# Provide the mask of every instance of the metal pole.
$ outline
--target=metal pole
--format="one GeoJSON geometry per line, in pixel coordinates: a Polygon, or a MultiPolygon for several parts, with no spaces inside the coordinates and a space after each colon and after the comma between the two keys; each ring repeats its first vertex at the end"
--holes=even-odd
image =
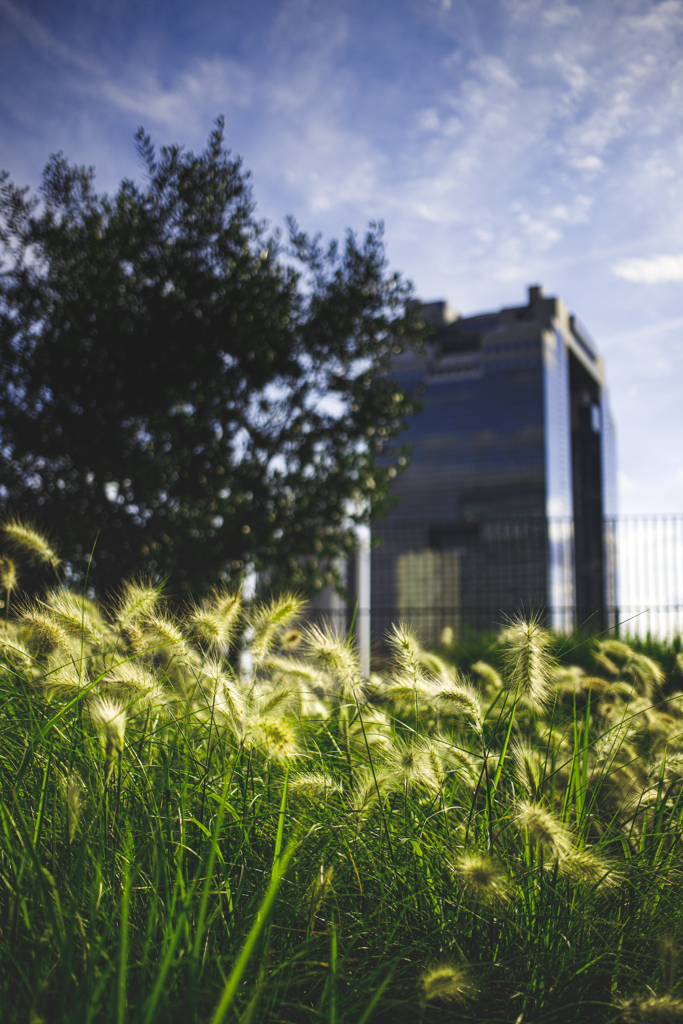
{"type": "Polygon", "coordinates": [[[356,547],[357,608],[356,619],[356,633],[358,648],[360,669],[362,677],[369,678],[370,670],[370,648],[371,624],[370,619],[371,607],[371,533],[370,526],[366,524],[357,524],[355,528],[357,546],[356,547]]]}

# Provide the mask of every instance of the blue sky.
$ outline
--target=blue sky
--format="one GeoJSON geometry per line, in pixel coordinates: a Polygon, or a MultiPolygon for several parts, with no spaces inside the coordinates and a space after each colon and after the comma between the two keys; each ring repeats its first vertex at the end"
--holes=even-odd
{"type": "Polygon", "coordinates": [[[36,185],[49,154],[61,149],[72,162],[96,165],[98,188],[113,191],[121,177],[139,174],[132,138],[141,123],[156,140],[201,148],[218,113],[225,114],[229,144],[251,170],[259,212],[276,226],[291,212],[305,228],[336,237],[348,227],[361,231],[369,219],[384,219],[390,264],[410,277],[424,299],[448,298],[464,315],[524,302],[527,284],[543,283],[547,294],[559,294],[590,330],[605,359],[618,435],[621,511],[683,512],[683,0],[301,0],[88,0],[0,0],[0,163],[18,183],[36,185]]]}

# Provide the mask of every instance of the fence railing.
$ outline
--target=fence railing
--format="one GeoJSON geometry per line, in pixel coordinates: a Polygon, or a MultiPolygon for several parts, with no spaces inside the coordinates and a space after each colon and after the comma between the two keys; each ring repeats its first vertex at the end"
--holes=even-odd
{"type": "Polygon", "coordinates": [[[648,632],[663,637],[683,632],[683,513],[672,514],[622,515],[613,518],[616,542],[618,618],[623,631],[636,635],[644,635],[648,632]]]}
{"type": "Polygon", "coordinates": [[[380,645],[392,623],[407,620],[428,643],[437,643],[447,629],[457,638],[469,629],[477,631],[501,628],[517,612],[540,615],[549,625],[566,634],[577,628],[615,629],[622,635],[669,637],[683,631],[683,513],[673,514],[623,515],[605,518],[602,529],[602,553],[594,564],[585,562],[580,579],[576,569],[572,520],[536,517],[481,523],[478,528],[430,529],[412,524],[391,528],[379,523],[375,533],[383,536],[383,543],[372,554],[372,600],[365,589],[362,598],[350,607],[339,601],[317,603],[312,617],[330,619],[343,631],[354,621],[362,626],[363,646],[380,645]]]}

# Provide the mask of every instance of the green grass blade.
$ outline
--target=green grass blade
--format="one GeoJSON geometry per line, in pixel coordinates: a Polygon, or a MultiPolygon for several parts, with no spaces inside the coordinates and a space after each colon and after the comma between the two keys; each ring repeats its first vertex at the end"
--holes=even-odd
{"type": "Polygon", "coordinates": [[[391,981],[393,974],[393,969],[387,975],[378,987],[376,988],[368,1005],[359,1019],[357,1024],[367,1024],[375,1008],[379,1002],[385,990],[391,981]]]}
{"type": "Polygon", "coordinates": [[[296,849],[297,844],[293,843],[278,862],[274,866],[270,884],[236,962],[227,981],[222,995],[211,1019],[211,1024],[221,1024],[232,1005],[239,985],[257,940],[267,921],[269,912],[274,902],[282,879],[290,860],[296,849]]]}
{"type": "Polygon", "coordinates": [[[273,873],[275,870],[280,857],[282,848],[287,801],[288,781],[289,769],[287,769],[284,782],[279,814],[273,863],[273,873]]]}

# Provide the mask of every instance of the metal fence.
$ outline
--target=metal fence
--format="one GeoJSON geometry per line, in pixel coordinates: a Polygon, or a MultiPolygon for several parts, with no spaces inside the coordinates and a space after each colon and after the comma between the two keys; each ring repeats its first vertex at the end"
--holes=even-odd
{"type": "Polygon", "coordinates": [[[683,513],[672,514],[622,515],[611,520],[615,534],[617,565],[617,591],[618,619],[621,631],[640,636],[650,633],[665,638],[683,632],[683,513]]]}
{"type": "Polygon", "coordinates": [[[327,618],[344,631],[355,621],[366,661],[370,645],[380,647],[393,622],[408,621],[427,643],[435,644],[448,629],[455,638],[467,632],[501,628],[515,613],[535,614],[562,633],[578,628],[615,629],[622,635],[669,637],[683,631],[683,513],[675,514],[623,515],[604,519],[601,562],[596,571],[603,584],[593,588],[591,598],[574,571],[573,529],[571,520],[532,518],[481,523],[478,529],[424,530],[422,540],[416,524],[389,531],[381,524],[372,532],[383,537],[372,556],[372,598],[369,583],[369,551],[366,539],[353,563],[350,582],[364,580],[362,587],[349,586],[357,596],[350,607],[338,599],[317,601],[311,611],[314,618],[327,618]]]}

